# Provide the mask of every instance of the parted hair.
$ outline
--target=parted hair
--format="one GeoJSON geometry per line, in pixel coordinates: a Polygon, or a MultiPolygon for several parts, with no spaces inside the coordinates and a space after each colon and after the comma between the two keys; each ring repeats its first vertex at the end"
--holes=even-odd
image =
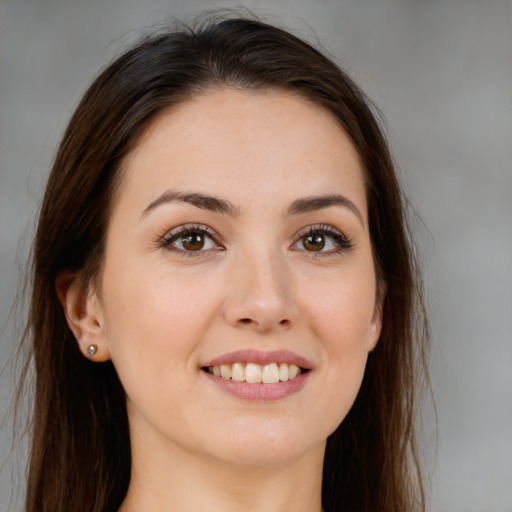
{"type": "Polygon", "coordinates": [[[381,338],[368,360],[362,385],[351,411],[327,441],[323,473],[322,502],[325,512],[399,512],[424,511],[425,503],[416,436],[417,399],[426,375],[428,331],[422,299],[421,282],[407,223],[406,204],[376,109],[340,66],[316,48],[287,31],[252,17],[232,15],[211,15],[189,25],[177,24],[145,36],[100,73],[77,106],[59,146],[43,199],[32,256],[30,309],[25,338],[31,349],[27,367],[35,368],[34,392],[26,508],[28,512],[59,511],[117,511],[126,494],[130,480],[131,452],[124,391],[112,362],[92,363],[81,354],[57,297],[55,284],[58,274],[67,269],[88,284],[99,272],[104,254],[106,231],[123,160],[159,112],[188,98],[215,89],[263,90],[272,88],[289,91],[324,108],[339,122],[360,156],[365,175],[369,227],[383,315],[381,338]]]}

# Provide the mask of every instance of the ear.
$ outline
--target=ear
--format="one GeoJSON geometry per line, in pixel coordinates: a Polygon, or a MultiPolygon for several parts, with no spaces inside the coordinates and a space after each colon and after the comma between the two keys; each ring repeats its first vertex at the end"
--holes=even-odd
{"type": "Polygon", "coordinates": [[[56,280],[55,286],[58,297],[63,309],[69,327],[73,333],[82,354],[94,361],[101,362],[110,359],[110,353],[106,343],[104,322],[100,303],[94,289],[90,286],[86,286],[78,276],[67,270],[59,274],[56,280]],[[91,354],[90,346],[97,347],[92,349],[91,354]]]}
{"type": "Polygon", "coordinates": [[[374,350],[379,340],[382,328],[382,313],[384,298],[384,291],[378,291],[373,313],[370,324],[368,342],[368,351],[370,352],[374,350]]]}

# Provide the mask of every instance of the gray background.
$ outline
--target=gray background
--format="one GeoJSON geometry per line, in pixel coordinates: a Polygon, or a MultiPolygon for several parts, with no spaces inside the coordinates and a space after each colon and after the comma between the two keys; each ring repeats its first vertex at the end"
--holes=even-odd
{"type": "MultiPolygon", "coordinates": [[[[418,233],[425,270],[427,295],[433,330],[432,377],[438,412],[438,439],[431,405],[425,408],[423,447],[427,476],[431,484],[431,511],[474,512],[512,512],[512,36],[512,2],[505,0],[246,0],[245,6],[268,14],[311,39],[310,24],[326,48],[336,56],[383,110],[403,183],[428,229],[420,228],[418,233]]],[[[33,228],[37,207],[56,145],[74,106],[97,70],[147,26],[171,15],[181,17],[218,5],[204,0],[106,0],[100,1],[0,0],[0,301],[1,365],[5,363],[15,343],[20,314],[7,321],[33,228]]],[[[9,501],[13,466],[10,458],[0,476],[0,511],[20,509],[9,501]]],[[[4,414],[13,391],[9,365],[0,383],[0,415],[4,414]]],[[[10,435],[8,422],[1,429],[0,456],[3,462],[9,453],[10,435]]],[[[223,6],[239,5],[225,0],[223,6]]]]}

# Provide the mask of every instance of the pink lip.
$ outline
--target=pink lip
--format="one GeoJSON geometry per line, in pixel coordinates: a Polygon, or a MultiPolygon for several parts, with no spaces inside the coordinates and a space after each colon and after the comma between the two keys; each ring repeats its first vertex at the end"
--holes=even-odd
{"type": "Polygon", "coordinates": [[[313,369],[313,364],[303,357],[286,350],[262,351],[248,349],[231,352],[218,357],[201,365],[202,368],[206,367],[219,366],[225,364],[231,364],[239,362],[244,363],[253,363],[263,365],[273,363],[278,363],[295,364],[301,368],[309,370],[313,369]]]}
{"type": "MultiPolygon", "coordinates": [[[[307,371],[302,373],[294,379],[271,384],[239,382],[215,376],[205,371],[201,372],[222,390],[236,397],[244,400],[265,401],[282,399],[299,391],[304,387],[311,372],[307,371]]],[[[218,357],[200,366],[204,368],[236,363],[253,363],[261,365],[276,363],[294,364],[305,370],[313,370],[313,364],[305,358],[286,350],[262,351],[248,349],[235,351],[218,357]]]]}
{"type": "Polygon", "coordinates": [[[283,399],[301,390],[304,386],[311,373],[308,371],[291,380],[281,382],[272,384],[266,384],[260,383],[252,384],[245,382],[239,382],[218,377],[206,372],[202,372],[208,379],[219,387],[223,391],[243,400],[256,401],[267,401],[283,399]]]}

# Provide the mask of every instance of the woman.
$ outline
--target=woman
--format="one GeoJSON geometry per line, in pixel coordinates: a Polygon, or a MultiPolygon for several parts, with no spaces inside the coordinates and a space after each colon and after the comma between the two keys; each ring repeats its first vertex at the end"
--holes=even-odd
{"type": "Polygon", "coordinates": [[[27,511],[205,510],[398,511],[425,509],[414,431],[417,377],[425,360],[425,321],[413,255],[407,238],[403,200],[385,140],[364,94],[335,64],[304,42],[278,28],[251,19],[211,19],[196,26],[151,35],[116,60],[92,84],[73,115],[58,152],[43,202],[34,249],[33,291],[29,323],[36,380],[27,504],[27,511]]]}

